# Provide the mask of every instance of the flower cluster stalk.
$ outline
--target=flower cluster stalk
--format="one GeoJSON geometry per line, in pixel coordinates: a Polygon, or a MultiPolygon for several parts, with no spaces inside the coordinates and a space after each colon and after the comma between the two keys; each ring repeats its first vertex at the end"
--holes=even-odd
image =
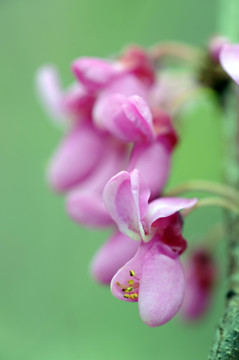
{"type": "MultiPolygon", "coordinates": [[[[234,360],[239,359],[239,216],[228,211],[225,211],[225,224],[227,239],[228,268],[227,275],[227,291],[225,295],[226,306],[225,311],[216,331],[211,351],[209,357],[210,360],[217,360],[221,359],[228,360],[234,360]]],[[[224,139],[226,146],[226,159],[224,172],[227,184],[239,190],[239,171],[238,164],[239,148],[238,143],[239,119],[238,115],[239,109],[239,101],[238,97],[235,93],[233,100],[227,103],[227,113],[224,122],[224,139]]],[[[238,40],[238,22],[239,8],[237,0],[221,0],[221,7],[220,12],[221,20],[220,27],[223,32],[233,40],[238,40]]]]}

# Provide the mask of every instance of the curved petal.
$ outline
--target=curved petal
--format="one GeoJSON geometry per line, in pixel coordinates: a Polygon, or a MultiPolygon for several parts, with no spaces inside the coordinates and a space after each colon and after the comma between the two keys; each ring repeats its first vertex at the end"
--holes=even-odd
{"type": "Polygon", "coordinates": [[[185,282],[182,266],[178,256],[174,257],[169,256],[163,251],[159,250],[160,243],[154,243],[154,245],[148,248],[147,252],[145,253],[144,258],[139,289],[139,297],[138,299],[139,311],[141,318],[146,325],[153,327],[162,325],[169,321],[179,310],[183,301],[185,282]]]}
{"type": "Polygon", "coordinates": [[[103,195],[104,201],[107,209],[112,218],[117,224],[120,231],[130,237],[140,240],[141,237],[144,237],[144,230],[141,221],[147,211],[149,194],[149,189],[141,182],[139,173],[136,169],[130,173],[123,171],[115,176],[106,184],[103,195]]]}
{"type": "Polygon", "coordinates": [[[132,96],[128,98],[120,94],[113,94],[115,95],[104,96],[97,104],[94,110],[94,117],[95,121],[99,127],[107,129],[112,134],[121,140],[127,142],[152,142],[154,135],[152,123],[152,116],[150,110],[144,100],[137,95],[132,96]]]}
{"type": "Polygon", "coordinates": [[[96,130],[88,123],[82,123],[71,131],[63,140],[53,156],[48,167],[48,180],[51,186],[57,191],[63,192],[75,186],[85,179],[95,168],[98,164],[102,156],[104,149],[104,139],[101,133],[96,130]]]}
{"type": "Polygon", "coordinates": [[[90,189],[87,191],[83,190],[74,190],[69,193],[67,197],[67,201],[66,206],[68,215],[70,215],[71,219],[78,223],[88,227],[104,227],[113,224],[112,219],[108,213],[102,199],[102,193],[90,189]]]}
{"type": "Polygon", "coordinates": [[[85,181],[81,183],[79,187],[68,193],[66,206],[69,216],[75,221],[81,224],[93,227],[112,225],[113,221],[108,213],[104,204],[102,194],[105,185],[114,174],[119,172],[123,167],[124,162],[127,155],[126,149],[118,144],[112,143],[105,139],[105,146],[102,158],[97,168],[85,181]]]}
{"type": "Polygon", "coordinates": [[[75,75],[80,82],[90,91],[96,92],[106,85],[118,74],[120,69],[117,67],[116,63],[109,61],[96,58],[82,57],[82,58],[75,60],[72,65],[72,70],[75,75]]]}
{"type": "Polygon", "coordinates": [[[213,291],[218,277],[218,267],[216,263],[212,253],[205,247],[200,246],[200,247],[193,249],[189,259],[185,265],[186,283],[186,288],[185,295],[182,307],[181,312],[184,318],[188,320],[194,320],[204,315],[207,311],[209,307],[212,300],[213,295],[213,291]]]}
{"type": "Polygon", "coordinates": [[[83,117],[90,117],[95,100],[95,98],[92,94],[88,93],[84,87],[81,84],[77,83],[78,84],[74,84],[67,89],[64,94],[62,101],[62,106],[65,112],[70,115],[75,115],[78,117],[76,118],[83,117]]]}
{"type": "Polygon", "coordinates": [[[36,85],[38,94],[41,101],[45,109],[50,116],[58,125],[65,122],[64,114],[65,116],[64,111],[62,105],[62,100],[63,92],[62,87],[60,81],[59,75],[55,67],[51,65],[41,67],[37,72],[36,77],[36,85]]]}
{"type": "MultiPolygon", "coordinates": [[[[141,276],[141,271],[144,255],[147,248],[141,244],[138,247],[137,251],[133,258],[129,261],[116,273],[111,282],[111,290],[113,295],[118,299],[130,302],[137,302],[139,293],[139,284],[141,276]],[[131,294],[133,296],[127,296],[131,294]]],[[[137,244],[139,243],[134,242],[137,244]]]]}
{"type": "Polygon", "coordinates": [[[120,94],[126,96],[124,97],[129,97],[134,95],[138,95],[139,96],[147,102],[148,98],[148,89],[136,76],[129,74],[124,74],[124,76],[114,79],[114,81],[108,84],[108,85],[104,90],[99,97],[99,101],[100,101],[102,97],[108,97],[109,95],[120,94]]]}
{"type": "Polygon", "coordinates": [[[181,210],[190,208],[194,206],[196,204],[197,200],[196,198],[190,199],[184,198],[162,197],[164,198],[157,199],[153,201],[149,204],[147,213],[145,217],[145,223],[147,224],[149,233],[151,231],[151,227],[154,226],[154,222],[159,219],[167,217],[181,210]]]}
{"type": "Polygon", "coordinates": [[[138,248],[139,243],[124,235],[118,232],[116,232],[98,251],[93,260],[91,264],[91,273],[93,277],[100,283],[108,285],[111,281],[113,277],[120,268],[134,256],[138,248]]]}
{"type": "Polygon", "coordinates": [[[223,68],[228,75],[235,81],[238,86],[239,84],[239,45],[229,44],[227,44],[223,46],[219,56],[220,63],[223,68]]]}
{"type": "Polygon", "coordinates": [[[132,152],[127,170],[130,171],[136,168],[139,170],[143,181],[148,185],[152,199],[158,196],[161,192],[168,178],[171,164],[171,152],[166,145],[162,142],[157,139],[156,141],[149,145],[147,144],[143,144],[135,145],[132,152]]]}

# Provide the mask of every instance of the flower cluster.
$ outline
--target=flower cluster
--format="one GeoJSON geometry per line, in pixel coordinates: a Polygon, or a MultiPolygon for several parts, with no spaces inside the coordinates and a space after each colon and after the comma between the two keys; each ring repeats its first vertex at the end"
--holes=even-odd
{"type": "MultiPolygon", "coordinates": [[[[111,227],[113,231],[112,235],[97,253],[91,264],[91,275],[100,283],[110,285],[114,297],[129,302],[138,302],[140,315],[144,323],[150,326],[159,326],[169,321],[182,308],[182,314],[189,319],[200,316],[207,308],[217,276],[215,261],[206,248],[200,248],[194,251],[185,267],[186,277],[179,257],[187,249],[187,243],[182,235],[183,217],[181,210],[187,212],[196,206],[197,200],[177,197],[162,197],[163,191],[170,174],[172,155],[178,141],[178,135],[174,126],[180,103],[202,85],[190,72],[178,72],[164,66],[157,67],[157,61],[163,57],[167,47],[160,48],[156,60],[155,53],[134,46],[125,50],[117,59],[107,60],[92,58],[81,58],[74,61],[71,67],[76,81],[67,89],[63,91],[57,71],[54,66],[44,66],[37,73],[37,86],[40,99],[54,122],[66,130],[63,139],[50,160],[47,171],[47,178],[50,185],[54,190],[65,195],[67,213],[73,220],[82,225],[90,227],[111,227]]],[[[215,38],[210,44],[208,54],[213,62],[219,64],[237,83],[239,78],[236,64],[238,48],[222,38],[215,38]]],[[[170,49],[169,53],[173,53],[175,49],[170,49]]],[[[223,76],[228,77],[224,71],[223,76]]]]}

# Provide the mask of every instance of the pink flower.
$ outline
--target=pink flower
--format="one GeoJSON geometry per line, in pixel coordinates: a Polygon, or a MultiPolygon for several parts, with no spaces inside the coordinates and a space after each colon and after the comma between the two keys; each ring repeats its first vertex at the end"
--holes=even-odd
{"type": "Polygon", "coordinates": [[[232,44],[228,43],[223,46],[220,52],[219,57],[220,63],[223,68],[228,75],[233,79],[238,86],[239,84],[239,45],[237,44],[232,44]]]}
{"type": "Polygon", "coordinates": [[[169,175],[172,151],[177,141],[177,137],[172,127],[168,116],[158,110],[151,109],[148,104],[151,86],[154,81],[154,68],[145,52],[137,47],[125,52],[119,61],[113,62],[87,58],[79,59],[73,65],[74,71],[81,82],[72,85],[67,91],[63,91],[58,75],[54,67],[44,67],[38,73],[37,79],[40,96],[46,108],[59,123],[71,124],[66,134],[53,155],[48,165],[47,178],[52,188],[58,192],[67,192],[66,206],[68,214],[74,221],[87,226],[107,226],[111,224],[112,220],[106,210],[102,198],[103,189],[107,181],[114,175],[124,169],[130,170],[137,168],[142,173],[142,177],[151,190],[151,199],[159,195],[167,180],[169,175]],[[150,176],[153,170],[154,176],[150,176]],[[132,148],[131,142],[135,143],[132,148]]]}
{"type": "Polygon", "coordinates": [[[181,234],[182,222],[177,211],[191,207],[196,203],[196,199],[168,198],[161,198],[148,203],[150,195],[149,188],[141,181],[139,171],[135,170],[130,173],[123,171],[112,178],[105,187],[104,194],[104,200],[109,213],[118,226],[119,230],[126,235],[141,242],[135,256],[118,271],[112,280],[111,287],[113,295],[122,300],[130,302],[139,302],[139,310],[142,320],[149,326],[158,326],[167,322],[178,312],[183,300],[185,281],[182,267],[178,256],[186,249],[186,242],[181,234]]]}
{"type": "Polygon", "coordinates": [[[181,312],[184,318],[189,320],[193,320],[198,318],[205,314],[209,307],[212,299],[213,292],[218,275],[218,269],[212,254],[204,247],[200,247],[195,249],[191,252],[190,257],[188,261],[185,266],[186,282],[186,288],[185,295],[182,307],[181,312]]]}

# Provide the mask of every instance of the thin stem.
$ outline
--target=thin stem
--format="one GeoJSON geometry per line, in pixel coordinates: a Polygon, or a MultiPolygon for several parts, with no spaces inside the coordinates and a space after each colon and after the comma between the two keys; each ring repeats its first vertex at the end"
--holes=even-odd
{"type": "Polygon", "coordinates": [[[194,191],[199,192],[205,192],[221,196],[222,197],[229,199],[234,203],[238,205],[239,205],[239,192],[237,191],[233,188],[229,186],[214,182],[202,180],[191,180],[175,187],[164,194],[164,196],[174,196],[181,195],[181,194],[194,191]]]}
{"type": "Polygon", "coordinates": [[[185,210],[182,212],[182,216],[184,217],[186,216],[194,210],[202,207],[209,206],[218,206],[231,211],[239,215],[239,205],[237,206],[230,201],[226,199],[218,197],[210,197],[208,198],[200,199],[192,208],[185,210]]]}
{"type": "Polygon", "coordinates": [[[198,62],[198,61],[202,55],[202,51],[195,47],[190,45],[183,44],[183,43],[170,42],[168,43],[164,43],[158,44],[152,47],[149,51],[150,54],[153,61],[157,61],[162,59],[164,57],[170,57],[178,59],[185,61],[194,62],[198,62]]]}

